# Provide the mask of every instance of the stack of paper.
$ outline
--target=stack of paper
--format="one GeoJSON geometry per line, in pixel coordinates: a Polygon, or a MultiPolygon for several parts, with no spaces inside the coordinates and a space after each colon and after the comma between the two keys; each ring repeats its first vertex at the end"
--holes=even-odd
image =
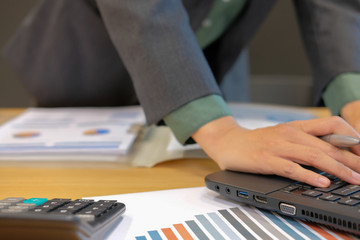
{"type": "Polygon", "coordinates": [[[30,108],[18,117],[2,126],[0,129],[0,156],[7,156],[22,155],[24,156],[45,154],[50,155],[85,154],[126,155],[131,147],[137,135],[139,127],[144,125],[145,119],[142,109],[139,107],[119,107],[115,108],[30,108]]]}

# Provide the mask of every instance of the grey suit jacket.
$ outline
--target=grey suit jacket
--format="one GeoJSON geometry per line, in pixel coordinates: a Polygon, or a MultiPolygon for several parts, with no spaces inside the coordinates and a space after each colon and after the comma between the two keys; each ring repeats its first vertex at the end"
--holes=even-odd
{"type": "MultiPolygon", "coordinates": [[[[203,52],[198,45],[194,33],[210,9],[212,1],[208,0],[75,0],[43,0],[31,12],[5,50],[5,55],[18,71],[26,86],[36,99],[39,106],[104,106],[137,104],[139,100],[145,111],[149,124],[157,123],[170,112],[195,99],[211,94],[221,94],[215,79],[219,82],[264,20],[275,0],[249,0],[245,9],[237,18],[224,35],[203,52]]],[[[320,104],[322,91],[333,77],[342,72],[359,71],[359,53],[358,28],[355,23],[360,21],[360,5],[358,0],[297,0],[295,4],[304,39],[313,68],[316,85],[316,101],[320,104]]]]}

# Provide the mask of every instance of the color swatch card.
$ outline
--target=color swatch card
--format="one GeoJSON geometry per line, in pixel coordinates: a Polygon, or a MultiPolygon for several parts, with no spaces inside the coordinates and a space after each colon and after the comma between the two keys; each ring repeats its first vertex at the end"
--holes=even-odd
{"type": "Polygon", "coordinates": [[[227,199],[204,187],[199,187],[195,188],[190,188],[138,193],[96,197],[91,199],[100,199],[117,200],[126,204],[126,210],[121,221],[116,229],[110,235],[107,240],[133,239],[136,240],[172,240],[181,239],[192,240],[196,239],[205,240],[213,239],[217,240],[260,239],[302,239],[313,240],[336,239],[357,239],[351,235],[332,230],[320,225],[316,225],[286,217],[267,211],[258,209],[227,199]]]}
{"type": "Polygon", "coordinates": [[[0,155],[53,154],[99,153],[104,154],[118,154],[123,155],[127,154],[138,133],[139,126],[144,125],[145,119],[142,109],[139,107],[121,107],[116,108],[30,108],[18,117],[7,123],[0,128],[0,155]]]}

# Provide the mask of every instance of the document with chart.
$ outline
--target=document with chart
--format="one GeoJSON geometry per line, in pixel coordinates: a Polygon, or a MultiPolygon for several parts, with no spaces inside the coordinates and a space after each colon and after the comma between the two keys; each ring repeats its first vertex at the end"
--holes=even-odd
{"type": "Polygon", "coordinates": [[[142,109],[139,107],[119,107],[115,108],[30,108],[18,117],[3,125],[0,129],[0,155],[21,155],[44,154],[75,154],[94,153],[123,155],[127,154],[137,135],[139,127],[144,125],[145,119],[142,109]]]}

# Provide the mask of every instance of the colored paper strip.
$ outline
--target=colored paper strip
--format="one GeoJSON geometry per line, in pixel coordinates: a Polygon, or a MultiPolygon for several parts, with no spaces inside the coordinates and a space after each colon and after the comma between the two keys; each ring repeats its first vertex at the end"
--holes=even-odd
{"type": "Polygon", "coordinates": [[[208,215],[215,223],[226,235],[229,239],[236,240],[240,240],[241,238],[237,236],[227,224],[227,223],[222,220],[217,214],[218,213],[208,213],[208,215]]]}
{"type": "Polygon", "coordinates": [[[280,228],[289,235],[295,239],[303,239],[303,237],[301,236],[288,226],[277,217],[273,214],[267,211],[262,211],[262,213],[278,226],[280,228]]]}
{"type": "Polygon", "coordinates": [[[297,229],[302,233],[306,235],[308,237],[313,240],[321,240],[315,233],[311,231],[299,222],[294,219],[289,217],[283,216],[283,220],[284,219],[297,229]]]}
{"type": "Polygon", "coordinates": [[[235,213],[235,215],[239,217],[242,221],[256,233],[261,239],[266,240],[271,240],[272,238],[267,234],[255,223],[247,216],[245,215],[243,211],[242,211],[238,208],[231,208],[230,210],[235,213]]]}
{"type": "Polygon", "coordinates": [[[194,220],[190,220],[192,221],[185,221],[186,223],[197,237],[201,240],[209,240],[209,239],[206,235],[200,228],[194,220]]]}
{"type": "Polygon", "coordinates": [[[178,239],[174,233],[171,229],[172,228],[164,228],[162,229],[161,229],[164,234],[168,240],[178,240],[178,239]]]}
{"type": "Polygon", "coordinates": [[[137,240],[147,240],[145,236],[138,236],[134,238],[137,240]]]}
{"type": "Polygon", "coordinates": [[[256,239],[242,224],[238,221],[226,210],[219,210],[219,211],[224,218],[242,235],[248,240],[256,240],[256,239]]]}
{"type": "Polygon", "coordinates": [[[198,220],[204,227],[214,238],[214,239],[219,240],[225,240],[225,239],[216,229],[204,215],[197,215],[195,216],[198,220]]]}
{"type": "Polygon", "coordinates": [[[285,235],[276,228],[275,228],[273,224],[272,224],[266,220],[267,218],[261,214],[260,214],[261,212],[262,211],[258,210],[260,213],[259,213],[255,211],[248,211],[248,212],[260,225],[261,226],[268,231],[277,239],[285,239],[289,237],[286,235],[285,235]]]}
{"type": "Polygon", "coordinates": [[[336,240],[336,238],[326,231],[320,227],[314,224],[306,223],[305,221],[305,224],[318,233],[323,237],[329,240],[336,240]]]}
{"type": "Polygon", "coordinates": [[[162,240],[162,239],[159,233],[157,232],[159,231],[153,230],[152,231],[148,231],[149,234],[152,240],[162,240]]]}
{"type": "Polygon", "coordinates": [[[182,224],[175,224],[173,225],[178,232],[184,240],[194,240],[190,234],[182,224]]]}

